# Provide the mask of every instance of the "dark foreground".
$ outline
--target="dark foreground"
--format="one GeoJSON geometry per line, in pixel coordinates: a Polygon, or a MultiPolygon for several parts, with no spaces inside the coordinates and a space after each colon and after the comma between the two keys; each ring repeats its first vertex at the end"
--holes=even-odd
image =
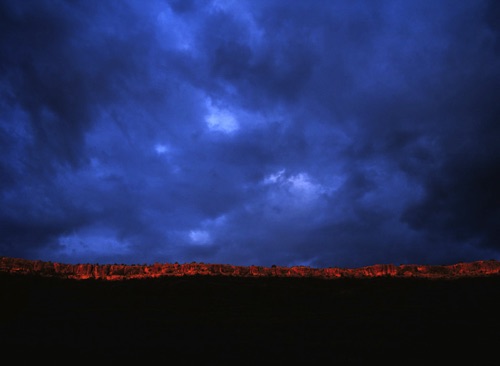
{"type": "Polygon", "coordinates": [[[322,280],[318,279],[202,277],[204,276],[116,281],[86,280],[82,281],[0,274],[1,301],[0,340],[3,357],[13,356],[19,361],[26,359],[62,361],[72,364],[84,362],[101,363],[142,362],[190,364],[196,361],[211,365],[228,364],[313,364],[317,362],[340,365],[369,363],[382,361],[391,364],[449,364],[455,362],[483,365],[497,364],[500,359],[500,276],[447,280],[406,279],[386,278],[322,280]]]}

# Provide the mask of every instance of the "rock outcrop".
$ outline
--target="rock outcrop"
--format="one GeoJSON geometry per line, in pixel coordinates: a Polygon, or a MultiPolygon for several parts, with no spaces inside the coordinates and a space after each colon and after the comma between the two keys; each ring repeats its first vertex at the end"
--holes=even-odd
{"type": "Polygon", "coordinates": [[[34,274],[46,277],[54,277],[74,279],[90,279],[119,280],[141,278],[154,278],[168,276],[190,276],[201,275],[206,276],[265,277],[319,278],[324,279],[347,278],[400,277],[425,278],[452,278],[500,275],[500,262],[493,260],[479,261],[446,265],[405,265],[379,264],[357,268],[342,268],[338,267],[320,268],[314,268],[306,266],[294,266],[290,267],[276,266],[269,267],[259,266],[237,266],[226,264],[208,264],[195,262],[186,264],[155,263],[150,265],[100,264],[68,264],[46,261],[6,257],[0,257],[0,272],[5,273],[28,274],[34,274]]]}

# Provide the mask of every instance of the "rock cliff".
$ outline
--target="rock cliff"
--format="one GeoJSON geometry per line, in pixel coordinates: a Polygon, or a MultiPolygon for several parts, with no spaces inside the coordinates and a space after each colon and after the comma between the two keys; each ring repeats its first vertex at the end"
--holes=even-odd
{"type": "Polygon", "coordinates": [[[49,277],[54,277],[74,279],[90,279],[119,280],[139,278],[154,278],[168,276],[192,276],[196,275],[213,276],[256,277],[282,277],[331,279],[340,278],[404,277],[423,278],[452,278],[500,275],[500,261],[490,260],[470,262],[447,265],[429,265],[407,264],[403,265],[381,264],[357,268],[342,268],[338,267],[320,268],[314,268],[306,266],[294,266],[290,267],[274,266],[270,267],[258,266],[237,266],[226,264],[217,264],[193,263],[185,264],[155,263],[151,265],[95,264],[69,264],[46,261],[6,257],[0,257],[0,273],[33,274],[49,277]]]}

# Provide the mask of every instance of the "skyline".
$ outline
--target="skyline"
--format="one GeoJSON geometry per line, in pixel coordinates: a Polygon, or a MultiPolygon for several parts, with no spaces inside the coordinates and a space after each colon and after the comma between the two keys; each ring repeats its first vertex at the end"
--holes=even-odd
{"type": "Polygon", "coordinates": [[[0,255],[65,263],[183,263],[196,262],[267,266],[358,267],[376,264],[448,264],[500,258],[500,25],[500,5],[494,1],[160,1],[0,1],[0,193],[0,255]]]}

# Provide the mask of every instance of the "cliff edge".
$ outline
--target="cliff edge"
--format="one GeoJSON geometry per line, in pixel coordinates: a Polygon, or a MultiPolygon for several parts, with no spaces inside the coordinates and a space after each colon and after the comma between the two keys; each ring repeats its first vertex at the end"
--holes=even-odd
{"type": "Polygon", "coordinates": [[[69,264],[46,261],[6,257],[0,257],[0,273],[22,274],[83,280],[88,279],[117,280],[144,278],[153,278],[169,276],[187,276],[202,275],[207,276],[264,277],[315,278],[325,279],[350,278],[392,277],[415,278],[448,279],[500,275],[500,262],[495,260],[486,260],[445,265],[429,265],[407,264],[403,265],[379,264],[357,268],[342,268],[338,267],[320,268],[314,268],[306,266],[294,266],[290,267],[276,266],[269,267],[261,266],[237,266],[226,264],[215,264],[195,263],[183,264],[157,263],[150,265],[102,264],[69,264]]]}

